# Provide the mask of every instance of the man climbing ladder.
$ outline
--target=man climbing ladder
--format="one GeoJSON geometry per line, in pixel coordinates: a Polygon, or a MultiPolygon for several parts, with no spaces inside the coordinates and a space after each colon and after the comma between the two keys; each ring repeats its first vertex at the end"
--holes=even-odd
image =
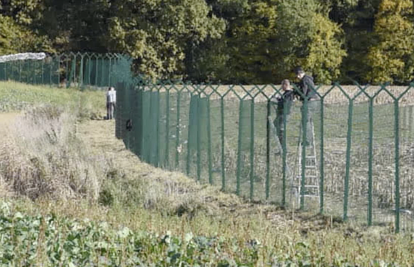
{"type": "Polygon", "coordinates": [[[283,166],[283,188],[282,205],[286,205],[285,192],[286,184],[286,180],[291,180],[292,173],[291,172],[287,160],[287,156],[286,129],[295,96],[293,90],[291,89],[289,80],[286,79],[282,81],[282,89],[283,93],[277,92],[271,99],[271,103],[273,103],[275,108],[276,114],[276,118],[273,122],[270,115],[268,119],[268,124],[272,130],[272,134],[275,138],[276,144],[276,149],[271,149],[273,150],[277,161],[279,156],[281,157],[283,166]]]}
{"type": "Polygon", "coordinates": [[[285,140],[287,122],[288,122],[291,110],[292,105],[295,97],[293,90],[291,88],[289,80],[286,79],[282,81],[282,87],[283,95],[277,95],[278,93],[272,96],[271,101],[275,106],[276,113],[276,117],[273,124],[276,129],[276,133],[278,138],[278,142],[282,147],[283,143],[284,138],[285,140]]]}
{"type": "Polygon", "coordinates": [[[300,82],[297,94],[302,102],[302,121],[300,125],[300,130],[298,146],[297,173],[293,182],[293,186],[297,189],[298,197],[300,197],[300,204],[301,208],[304,208],[304,197],[319,197],[319,180],[315,144],[315,133],[314,129],[313,116],[320,107],[320,99],[315,89],[313,78],[305,73],[301,67],[295,68],[295,73],[300,82]]]}
{"type": "Polygon", "coordinates": [[[271,100],[275,105],[276,119],[272,122],[269,116],[269,124],[275,136],[276,144],[275,155],[283,157],[284,162],[284,166],[290,179],[291,195],[295,197],[303,209],[305,197],[319,197],[319,179],[315,143],[315,133],[314,129],[313,116],[320,107],[320,100],[318,95],[315,90],[315,86],[312,77],[307,75],[301,68],[297,68],[295,72],[300,82],[295,91],[291,89],[289,81],[287,80],[282,81],[282,86],[283,94],[276,97],[276,93],[271,100]],[[299,131],[298,150],[295,170],[297,170],[293,176],[290,171],[287,161],[286,127],[288,122],[291,110],[292,104],[295,98],[300,99],[302,103],[301,112],[301,121],[299,131]]]}

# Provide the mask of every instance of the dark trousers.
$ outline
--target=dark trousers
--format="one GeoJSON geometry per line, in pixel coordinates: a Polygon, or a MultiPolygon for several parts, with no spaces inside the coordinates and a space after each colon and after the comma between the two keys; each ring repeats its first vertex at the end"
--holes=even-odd
{"type": "Polygon", "coordinates": [[[284,115],[282,110],[281,112],[278,112],[275,119],[273,123],[274,123],[276,129],[280,144],[283,146],[283,138],[285,130],[286,126],[287,128],[287,123],[289,119],[290,115],[289,113],[285,114],[284,115]]]}
{"type": "Polygon", "coordinates": [[[114,114],[115,106],[116,106],[115,102],[108,102],[107,105],[107,119],[112,119],[114,118],[114,114]]]}
{"type": "MultiPolygon", "coordinates": [[[[312,120],[315,113],[319,110],[320,110],[320,100],[309,100],[306,105],[307,110],[306,115],[304,114],[305,112],[304,107],[305,109],[305,103],[303,103],[303,105],[301,109],[302,114],[302,126],[304,126],[303,123],[307,122],[306,123],[306,140],[308,144],[311,144],[313,140],[312,130],[311,121],[312,120]],[[304,120],[303,121],[303,116],[305,116],[304,120]]],[[[304,127],[301,128],[304,129],[304,127]]]]}

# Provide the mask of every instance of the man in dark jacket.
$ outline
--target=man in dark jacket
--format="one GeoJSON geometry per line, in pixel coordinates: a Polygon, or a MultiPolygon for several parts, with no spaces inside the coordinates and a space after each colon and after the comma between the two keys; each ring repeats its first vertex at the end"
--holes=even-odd
{"type": "Polygon", "coordinates": [[[276,118],[273,122],[281,145],[283,144],[283,140],[284,134],[286,127],[288,121],[295,96],[293,91],[290,85],[290,80],[286,79],[282,81],[282,88],[283,94],[281,95],[276,94],[272,96],[271,101],[275,106],[276,114],[276,118]]]}
{"type": "MultiPolygon", "coordinates": [[[[295,69],[295,73],[297,77],[300,81],[298,85],[300,93],[296,93],[299,97],[303,104],[302,109],[302,115],[305,119],[301,122],[306,124],[306,145],[312,144],[313,140],[312,130],[311,126],[311,122],[313,114],[320,108],[320,99],[316,91],[314,82],[312,77],[306,74],[302,68],[300,67],[295,69]],[[304,107],[306,107],[307,111],[305,116],[305,110],[304,107]]],[[[303,124],[303,128],[305,128],[303,124]]]]}

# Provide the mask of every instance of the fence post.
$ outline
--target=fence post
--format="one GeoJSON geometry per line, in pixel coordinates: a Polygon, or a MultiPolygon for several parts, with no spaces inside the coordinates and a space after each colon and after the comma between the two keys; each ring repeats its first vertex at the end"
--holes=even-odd
{"type": "Polygon", "coordinates": [[[156,97],[157,95],[156,102],[156,126],[156,152],[155,156],[154,165],[155,167],[159,167],[160,162],[160,158],[159,153],[161,140],[160,142],[160,88],[162,87],[158,87],[157,89],[156,87],[156,97]]]}
{"type": "Polygon", "coordinates": [[[92,84],[91,78],[92,66],[93,62],[92,60],[92,56],[88,56],[87,65],[88,69],[87,82],[88,86],[91,86],[92,84]]]}
{"type": "Polygon", "coordinates": [[[22,71],[22,61],[20,61],[19,64],[19,82],[22,82],[22,73],[21,75],[22,71]]]}
{"type": "Polygon", "coordinates": [[[105,70],[105,61],[103,56],[101,56],[101,73],[100,86],[102,87],[104,86],[105,70]]]}
{"type": "Polygon", "coordinates": [[[39,62],[35,61],[33,63],[34,67],[33,65],[32,68],[29,69],[33,69],[33,71],[32,75],[33,79],[32,83],[33,85],[37,84],[37,78],[36,71],[38,67],[37,65],[38,65],[37,63],[39,62]]]}
{"type": "MultiPolygon", "coordinates": [[[[287,119],[288,113],[287,115],[288,109],[289,109],[293,108],[291,106],[287,108],[285,104],[283,107],[283,121],[282,144],[282,195],[282,206],[285,207],[286,205],[286,190],[287,166],[287,145],[286,141],[287,135],[287,119]]],[[[276,137],[277,138],[279,138],[279,132],[276,137]]]]}
{"type": "Polygon", "coordinates": [[[99,77],[98,73],[99,59],[97,55],[95,58],[95,86],[99,86],[98,81],[98,75],[99,77]]]}
{"type": "Polygon", "coordinates": [[[84,74],[84,54],[82,54],[81,57],[80,67],[79,82],[78,81],[79,85],[77,85],[81,88],[84,88],[84,80],[83,82],[84,74]]]}
{"type": "Polygon", "coordinates": [[[398,104],[399,99],[395,99],[394,101],[395,127],[395,209],[396,215],[395,219],[396,229],[395,228],[396,233],[399,233],[400,229],[400,188],[399,166],[399,102],[398,104]]]}
{"type": "MultiPolygon", "coordinates": [[[[74,85],[76,81],[76,73],[77,69],[76,67],[77,59],[77,55],[75,54],[73,54],[72,69],[71,74],[71,78],[70,80],[74,79],[73,80],[74,85]]],[[[69,83],[70,85],[70,82],[69,83]]]]}
{"type": "MultiPolygon", "coordinates": [[[[198,100],[194,100],[195,98],[196,97],[191,94],[190,101],[190,110],[188,128],[187,148],[187,153],[186,172],[188,176],[190,173],[190,166],[192,142],[194,142],[194,138],[192,135],[192,130],[194,131],[192,120],[195,117],[193,116],[198,117],[194,114],[192,113],[197,113],[198,105],[198,100]]],[[[198,122],[194,122],[196,123],[195,128],[196,126],[196,132],[198,129],[198,122]]],[[[196,142],[197,140],[197,132],[196,133],[196,142]]]]}
{"type": "Polygon", "coordinates": [[[241,160],[242,148],[242,144],[241,139],[242,141],[242,127],[243,121],[242,117],[243,103],[244,102],[241,98],[240,100],[239,109],[239,120],[238,139],[238,148],[237,165],[236,184],[236,194],[239,195],[240,195],[240,185],[241,167],[241,160]]]}
{"type": "Polygon", "coordinates": [[[8,81],[8,70],[7,65],[8,67],[8,62],[4,62],[3,65],[4,63],[4,81],[8,81]]]}
{"type": "Polygon", "coordinates": [[[196,146],[197,152],[197,180],[200,181],[201,179],[201,149],[200,145],[201,137],[201,129],[200,116],[202,112],[201,105],[201,97],[200,92],[197,99],[197,109],[196,113],[197,127],[197,136],[196,138],[197,142],[196,146]]]}
{"type": "Polygon", "coordinates": [[[374,111],[373,106],[373,98],[370,98],[369,101],[369,148],[368,177],[368,226],[372,226],[372,211],[373,201],[372,196],[373,198],[372,192],[373,194],[373,126],[374,128],[373,119],[374,121],[373,114],[374,111]]]}
{"type": "Polygon", "coordinates": [[[109,65],[108,74],[108,86],[111,87],[112,85],[112,61],[113,57],[111,53],[108,58],[109,58],[109,63],[108,67],[109,65]]]}
{"type": "Polygon", "coordinates": [[[308,100],[306,96],[303,96],[304,99],[302,109],[302,158],[300,159],[302,163],[301,166],[301,179],[300,188],[301,186],[300,195],[300,209],[304,211],[305,201],[305,190],[306,190],[305,186],[306,164],[306,158],[307,128],[307,124],[308,104],[308,100]]]}
{"type": "MultiPolygon", "coordinates": [[[[268,119],[271,114],[270,108],[271,110],[271,104],[269,99],[267,102],[267,107],[266,122],[267,120],[266,129],[266,200],[270,199],[269,198],[270,192],[270,131],[271,127],[268,119]]],[[[282,200],[282,205],[284,205],[283,202],[282,200]]]]}
{"type": "MultiPolygon", "coordinates": [[[[69,77],[67,76],[66,75],[67,82],[66,80],[67,84],[66,82],[66,88],[69,88],[71,83],[71,81],[74,77],[74,72],[76,68],[76,57],[72,59],[72,65],[69,73],[69,77]]],[[[69,66],[69,63],[67,63],[67,66],[69,66]]],[[[68,69],[67,70],[68,72],[68,69]]]]}
{"type": "Polygon", "coordinates": [[[52,55],[51,57],[51,61],[49,71],[49,85],[51,86],[53,82],[53,77],[54,71],[53,73],[54,66],[56,62],[55,63],[55,59],[52,55]]]}
{"type": "Polygon", "coordinates": [[[166,135],[166,147],[165,154],[164,165],[169,169],[170,169],[169,158],[170,154],[169,145],[170,131],[169,126],[170,128],[170,121],[169,123],[170,117],[170,89],[166,89],[166,131],[165,129],[166,135]]]}
{"type": "Polygon", "coordinates": [[[251,120],[250,124],[251,128],[250,130],[251,134],[250,143],[250,188],[250,198],[252,201],[254,194],[254,113],[255,115],[254,110],[255,105],[254,98],[252,98],[251,103],[251,120]]]}
{"type": "Polygon", "coordinates": [[[349,185],[350,165],[351,143],[352,139],[352,126],[353,106],[353,99],[349,99],[348,120],[348,125],[347,138],[346,159],[346,168],[344,190],[344,211],[343,218],[345,222],[348,218],[348,207],[349,189],[349,185]]]}
{"type": "Polygon", "coordinates": [[[225,167],[225,130],[224,111],[224,98],[225,97],[221,96],[220,101],[221,125],[221,161],[222,185],[222,189],[223,191],[226,190],[226,186],[225,167]]]}
{"type": "Polygon", "coordinates": [[[208,161],[209,183],[212,184],[213,184],[212,170],[212,160],[211,141],[211,133],[210,108],[210,95],[208,95],[207,102],[207,131],[208,145],[207,149],[208,157],[208,161]]]}
{"type": "Polygon", "coordinates": [[[42,68],[41,66],[41,71],[42,79],[41,84],[44,85],[44,63],[45,59],[43,59],[41,63],[43,64],[41,64],[42,68]]]}
{"type": "Polygon", "coordinates": [[[179,158],[180,150],[179,152],[180,140],[180,126],[181,128],[180,119],[180,105],[181,91],[180,89],[177,93],[177,107],[176,130],[176,134],[175,157],[175,168],[178,169],[179,167],[179,158]]]}
{"type": "Polygon", "coordinates": [[[68,73],[69,71],[69,63],[68,56],[64,55],[67,57],[65,57],[66,63],[66,69],[65,73],[66,83],[66,88],[70,87],[68,85],[69,77],[70,73],[68,73]]]}
{"type": "Polygon", "coordinates": [[[320,200],[320,214],[323,214],[324,210],[324,99],[325,95],[320,98],[321,99],[320,110],[320,121],[321,119],[320,126],[321,135],[320,150],[320,200]]]}

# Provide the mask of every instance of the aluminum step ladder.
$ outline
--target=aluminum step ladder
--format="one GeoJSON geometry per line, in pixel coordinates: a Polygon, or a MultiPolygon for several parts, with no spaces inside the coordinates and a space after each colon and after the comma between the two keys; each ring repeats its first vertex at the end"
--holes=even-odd
{"type": "Polygon", "coordinates": [[[298,145],[297,172],[294,176],[294,179],[292,183],[292,190],[295,194],[299,204],[299,200],[301,196],[302,184],[301,185],[302,177],[302,169],[303,163],[305,167],[304,192],[304,197],[314,198],[318,198],[320,195],[320,179],[315,144],[315,137],[314,124],[312,119],[310,120],[311,128],[311,143],[306,146],[305,152],[306,154],[304,163],[302,161],[302,136],[302,124],[300,124],[299,137],[298,145]]]}

